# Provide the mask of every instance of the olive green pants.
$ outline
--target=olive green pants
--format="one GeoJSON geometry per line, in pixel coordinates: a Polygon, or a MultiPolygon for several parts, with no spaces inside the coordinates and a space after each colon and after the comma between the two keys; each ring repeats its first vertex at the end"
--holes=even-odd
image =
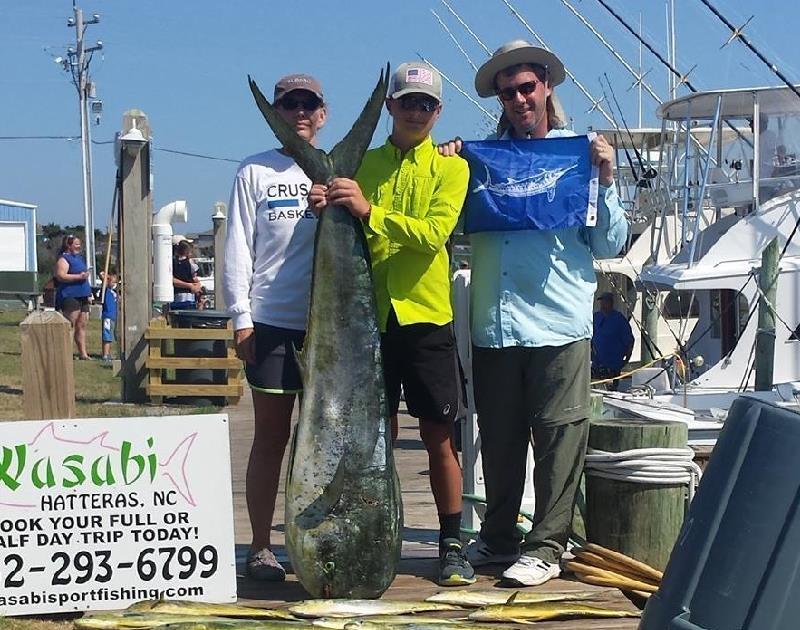
{"type": "Polygon", "coordinates": [[[570,532],[575,500],[583,468],[589,429],[590,381],[590,340],[579,340],[563,346],[549,347],[473,348],[473,374],[487,506],[480,533],[481,538],[495,553],[506,554],[521,551],[549,562],[557,562],[564,551],[570,532]],[[534,480],[535,508],[533,529],[524,539],[516,526],[525,484],[527,452],[532,437],[534,448],[534,480]]]}

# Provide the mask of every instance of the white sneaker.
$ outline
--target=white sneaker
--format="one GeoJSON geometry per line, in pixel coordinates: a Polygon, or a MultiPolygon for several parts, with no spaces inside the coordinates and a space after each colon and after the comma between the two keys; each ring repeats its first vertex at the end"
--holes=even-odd
{"type": "Polygon", "coordinates": [[[522,555],[516,563],[503,572],[502,577],[506,580],[520,586],[536,586],[544,583],[560,574],[560,569],[559,564],[547,562],[537,557],[522,555]]]}
{"type": "Polygon", "coordinates": [[[511,564],[517,561],[520,557],[520,553],[510,554],[500,554],[496,553],[478,536],[477,540],[469,544],[465,549],[465,554],[468,560],[473,567],[491,564],[511,564]]]}

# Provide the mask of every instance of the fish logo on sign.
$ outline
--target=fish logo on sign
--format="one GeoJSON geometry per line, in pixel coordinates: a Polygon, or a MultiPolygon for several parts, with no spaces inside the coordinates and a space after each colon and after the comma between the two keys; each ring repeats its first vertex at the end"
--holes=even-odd
{"type": "Polygon", "coordinates": [[[483,183],[478,179],[479,185],[470,192],[476,193],[487,190],[499,196],[522,197],[530,197],[541,194],[546,193],[548,202],[552,202],[555,197],[558,180],[571,170],[577,167],[577,163],[567,167],[551,169],[540,169],[535,175],[522,179],[506,178],[506,182],[492,183],[489,169],[484,165],[486,179],[483,183]]]}

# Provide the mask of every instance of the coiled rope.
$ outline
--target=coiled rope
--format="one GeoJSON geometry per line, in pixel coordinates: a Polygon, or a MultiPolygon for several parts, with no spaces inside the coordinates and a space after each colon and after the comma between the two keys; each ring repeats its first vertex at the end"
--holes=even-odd
{"type": "Polygon", "coordinates": [[[693,460],[695,453],[690,447],[685,448],[651,448],[635,449],[619,452],[609,452],[590,448],[587,453],[585,463],[585,474],[610,479],[635,483],[665,485],[688,484],[688,499],[692,501],[703,471],[693,460]]]}

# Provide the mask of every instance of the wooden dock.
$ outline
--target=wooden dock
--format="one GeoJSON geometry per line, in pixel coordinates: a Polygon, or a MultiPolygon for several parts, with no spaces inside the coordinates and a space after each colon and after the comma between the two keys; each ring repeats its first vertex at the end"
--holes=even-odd
{"type": "MultiPolygon", "coordinates": [[[[399,438],[396,445],[395,454],[402,490],[404,512],[403,553],[398,575],[384,597],[390,599],[418,600],[445,589],[433,581],[437,565],[438,520],[435,505],[429,488],[427,456],[419,436],[416,419],[401,414],[399,438]]],[[[290,571],[284,583],[256,582],[245,577],[244,564],[250,540],[250,531],[245,499],[245,474],[252,436],[253,414],[250,392],[246,391],[239,403],[224,410],[230,417],[232,472],[237,560],[238,595],[240,603],[261,606],[306,599],[308,595],[290,571]]],[[[634,606],[618,591],[594,587],[567,579],[555,579],[538,588],[548,590],[598,591],[599,599],[596,605],[635,610],[634,606]]],[[[535,626],[543,630],[556,629],[632,630],[638,627],[638,619],[585,620],[539,622],[535,626]]],[[[288,567],[288,560],[283,544],[284,535],[283,524],[284,504],[282,490],[278,497],[272,539],[277,557],[288,567]]],[[[484,589],[496,587],[502,567],[493,567],[486,571],[479,570],[479,579],[471,588],[484,589]]]]}

